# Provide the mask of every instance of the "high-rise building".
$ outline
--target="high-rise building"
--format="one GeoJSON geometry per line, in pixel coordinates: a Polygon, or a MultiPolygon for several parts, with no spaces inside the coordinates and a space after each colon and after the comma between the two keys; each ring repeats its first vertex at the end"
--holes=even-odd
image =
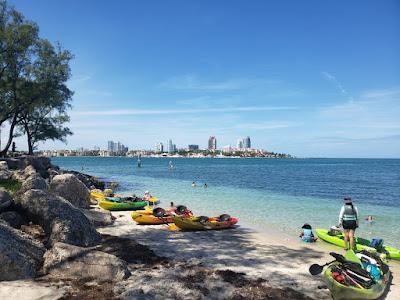
{"type": "Polygon", "coordinates": [[[199,150],[199,145],[188,145],[188,150],[191,151],[199,150]]]}
{"type": "Polygon", "coordinates": [[[171,138],[169,141],[168,139],[167,148],[168,153],[172,153],[176,152],[176,145],[172,143],[172,142],[171,138]]]}
{"type": "Polygon", "coordinates": [[[217,148],[217,141],[215,136],[210,136],[208,140],[208,149],[211,150],[216,150],[217,148]]]}
{"type": "Polygon", "coordinates": [[[242,149],[243,147],[243,139],[239,139],[237,140],[237,144],[236,148],[238,149],[242,149]]]}
{"type": "Polygon", "coordinates": [[[251,141],[249,136],[248,136],[244,138],[243,139],[243,148],[248,149],[252,148],[251,147],[251,141]]]}
{"type": "Polygon", "coordinates": [[[108,141],[108,145],[107,150],[110,152],[115,152],[116,148],[115,150],[115,143],[112,141],[108,141]]]}
{"type": "Polygon", "coordinates": [[[155,148],[155,152],[158,153],[163,153],[164,151],[164,147],[163,143],[160,142],[156,144],[155,148]]]}

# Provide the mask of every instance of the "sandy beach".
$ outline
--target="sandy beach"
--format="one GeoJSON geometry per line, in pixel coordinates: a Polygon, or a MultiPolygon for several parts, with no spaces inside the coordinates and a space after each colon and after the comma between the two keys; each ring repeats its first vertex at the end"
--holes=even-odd
{"type": "MultiPolygon", "coordinates": [[[[311,276],[308,272],[309,266],[314,263],[322,264],[333,259],[328,255],[331,250],[342,254],[343,250],[320,241],[314,244],[304,244],[295,237],[265,230],[261,233],[241,226],[233,229],[221,231],[193,232],[176,232],[168,230],[167,225],[155,226],[144,226],[135,224],[130,217],[130,212],[112,212],[116,219],[114,225],[98,229],[102,234],[106,234],[133,239],[142,244],[150,247],[157,255],[171,259],[176,262],[183,262],[192,266],[222,270],[229,270],[245,274],[247,278],[265,280],[265,285],[273,287],[287,288],[289,287],[314,299],[331,299],[330,294],[321,276],[311,276]]],[[[147,273],[141,277],[140,271],[133,271],[133,276],[119,287],[125,294],[134,293],[138,290],[146,290],[143,292],[158,291],[153,296],[171,295],[172,299],[176,291],[184,292],[178,283],[172,284],[167,281],[171,279],[167,272],[181,272],[183,270],[157,269],[150,278],[147,273]]],[[[398,262],[390,261],[390,265],[393,275],[392,285],[385,299],[400,299],[400,266],[398,262]]],[[[223,293],[229,293],[229,289],[225,291],[210,286],[210,299],[224,298],[223,293]]],[[[186,295],[190,298],[197,295],[186,295]]]]}

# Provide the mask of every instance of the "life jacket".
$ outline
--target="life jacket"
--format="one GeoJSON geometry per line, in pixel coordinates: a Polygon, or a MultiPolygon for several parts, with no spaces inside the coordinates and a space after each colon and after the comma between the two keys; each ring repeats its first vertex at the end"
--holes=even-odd
{"type": "Polygon", "coordinates": [[[346,205],[348,204],[344,205],[344,208],[343,221],[357,221],[357,216],[356,211],[352,205],[346,205]]]}
{"type": "Polygon", "coordinates": [[[313,236],[312,230],[310,229],[303,229],[303,235],[302,237],[303,241],[308,242],[312,242],[314,241],[313,236]]]}

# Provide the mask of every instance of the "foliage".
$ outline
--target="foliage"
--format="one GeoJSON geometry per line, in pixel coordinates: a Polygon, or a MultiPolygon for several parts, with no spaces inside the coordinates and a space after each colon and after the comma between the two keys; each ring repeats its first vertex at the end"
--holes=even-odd
{"type": "Polygon", "coordinates": [[[7,152],[16,134],[26,133],[27,137],[30,155],[33,153],[34,146],[37,142],[49,139],[56,139],[65,141],[65,137],[72,132],[63,126],[70,120],[66,112],[70,105],[72,93],[65,84],[70,77],[69,61],[73,58],[70,52],[61,49],[60,45],[53,46],[48,40],[39,38],[39,30],[36,24],[25,19],[23,15],[8,5],[6,1],[0,0],[0,125],[5,122],[10,122],[10,129],[6,146],[0,153],[3,157],[7,152]]]}
{"type": "Polygon", "coordinates": [[[20,189],[22,185],[20,181],[15,180],[11,179],[6,179],[8,180],[0,180],[0,187],[2,187],[4,188],[11,193],[14,194],[20,189]]]}

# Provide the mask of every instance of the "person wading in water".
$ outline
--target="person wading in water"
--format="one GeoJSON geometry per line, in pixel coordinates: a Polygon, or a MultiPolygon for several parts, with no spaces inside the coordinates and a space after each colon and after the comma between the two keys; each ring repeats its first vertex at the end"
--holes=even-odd
{"type": "Polygon", "coordinates": [[[344,204],[340,210],[339,219],[339,225],[338,227],[342,226],[344,231],[344,249],[348,251],[348,242],[350,242],[350,249],[354,249],[354,235],[355,231],[358,226],[359,222],[358,217],[358,209],[354,206],[351,197],[344,197],[344,204]]]}

